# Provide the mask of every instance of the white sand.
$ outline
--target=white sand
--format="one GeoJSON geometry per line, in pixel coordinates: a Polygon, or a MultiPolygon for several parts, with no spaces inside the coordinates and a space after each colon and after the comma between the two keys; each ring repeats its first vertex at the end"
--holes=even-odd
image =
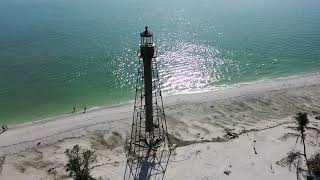
{"type": "MultiPolygon", "coordinates": [[[[320,121],[313,118],[313,114],[320,114],[320,74],[315,74],[306,76],[274,80],[269,80],[236,86],[207,92],[177,95],[164,98],[169,133],[182,140],[196,142],[207,141],[227,140],[225,129],[238,134],[246,130],[259,130],[275,126],[270,129],[245,133],[238,138],[224,142],[217,142],[199,143],[187,146],[178,147],[173,154],[165,179],[271,179],[293,179],[295,174],[289,171],[287,167],[281,167],[275,163],[282,159],[291,148],[301,148],[295,142],[295,137],[284,138],[285,133],[292,132],[286,126],[294,126],[293,115],[298,112],[307,112],[312,121],[311,126],[319,129],[320,121]],[[253,151],[253,140],[256,140],[257,156],[253,151]],[[225,169],[231,171],[229,176],[224,174],[225,169]]],[[[124,139],[129,133],[132,118],[133,104],[129,103],[125,105],[95,109],[84,114],[80,113],[63,116],[47,120],[13,126],[9,126],[9,130],[0,135],[0,156],[5,157],[0,179],[62,179],[67,177],[63,167],[66,161],[64,153],[65,149],[77,144],[89,149],[93,149],[101,155],[93,172],[94,176],[103,179],[122,179],[125,165],[125,153],[123,147],[124,139]],[[37,149],[37,143],[41,144],[37,149]]],[[[310,140],[308,147],[310,154],[320,147],[318,131],[310,131],[308,136],[310,140]]]]}

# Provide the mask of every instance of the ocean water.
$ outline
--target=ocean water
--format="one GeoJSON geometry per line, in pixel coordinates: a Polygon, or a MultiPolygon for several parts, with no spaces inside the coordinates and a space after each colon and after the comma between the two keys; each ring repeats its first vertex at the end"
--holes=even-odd
{"type": "Polygon", "coordinates": [[[0,123],[18,123],[50,117],[71,112],[74,105],[80,112],[85,106],[88,108],[113,104],[129,101],[133,98],[138,59],[135,54],[138,49],[139,34],[147,24],[154,33],[158,50],[158,59],[163,90],[167,94],[187,92],[232,85],[245,82],[317,72],[320,70],[320,0],[314,0],[186,0],[60,0],[0,0],[0,123]]]}

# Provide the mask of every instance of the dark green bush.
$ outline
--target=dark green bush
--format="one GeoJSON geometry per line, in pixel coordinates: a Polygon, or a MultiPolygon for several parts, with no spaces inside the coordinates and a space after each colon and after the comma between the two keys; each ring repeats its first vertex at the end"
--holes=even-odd
{"type": "Polygon", "coordinates": [[[79,145],[75,145],[70,151],[70,149],[66,149],[65,153],[68,159],[68,161],[66,165],[66,170],[69,174],[72,177],[76,180],[94,180],[94,178],[90,176],[90,170],[93,169],[89,166],[96,161],[97,156],[96,156],[94,151],[88,150],[81,150],[80,146],[79,145]]]}

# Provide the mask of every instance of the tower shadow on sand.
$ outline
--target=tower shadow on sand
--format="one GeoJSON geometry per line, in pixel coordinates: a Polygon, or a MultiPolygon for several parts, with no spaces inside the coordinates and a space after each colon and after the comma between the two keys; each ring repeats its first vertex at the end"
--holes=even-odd
{"type": "Polygon", "coordinates": [[[170,147],[165,145],[164,143],[156,140],[152,146],[152,143],[146,146],[144,146],[140,147],[140,151],[138,152],[143,156],[137,156],[133,154],[128,153],[127,158],[127,162],[126,171],[124,179],[127,180],[131,179],[134,180],[162,180],[164,177],[171,153],[170,151],[170,147]]]}

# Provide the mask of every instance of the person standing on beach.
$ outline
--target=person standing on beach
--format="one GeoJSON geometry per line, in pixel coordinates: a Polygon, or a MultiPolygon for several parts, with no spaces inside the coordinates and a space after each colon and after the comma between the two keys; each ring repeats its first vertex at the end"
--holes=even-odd
{"type": "Polygon", "coordinates": [[[75,113],[76,110],[75,107],[74,105],[72,113],[75,113]]]}
{"type": "Polygon", "coordinates": [[[6,129],[6,125],[2,125],[2,132],[5,132],[7,128],[6,129]]]}
{"type": "Polygon", "coordinates": [[[88,108],[84,107],[84,109],[83,113],[86,113],[86,109],[88,108]]]}

